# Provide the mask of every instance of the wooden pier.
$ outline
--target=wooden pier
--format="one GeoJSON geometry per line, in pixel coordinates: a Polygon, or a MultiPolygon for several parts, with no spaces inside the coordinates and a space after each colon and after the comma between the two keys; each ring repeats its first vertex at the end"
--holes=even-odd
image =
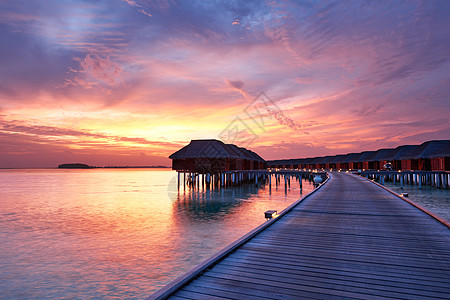
{"type": "Polygon", "coordinates": [[[178,171],[177,182],[178,189],[189,187],[199,189],[219,188],[239,185],[249,183],[253,183],[257,185],[263,182],[267,182],[270,190],[272,186],[272,179],[274,180],[273,184],[277,187],[283,179],[285,188],[290,187],[291,179],[296,180],[302,189],[302,178],[313,181],[314,177],[318,175],[322,177],[324,181],[326,177],[326,172],[321,172],[309,170],[270,170],[262,169],[260,170],[240,170],[226,171],[214,173],[206,173],[182,171],[178,171]]]}
{"type": "Polygon", "coordinates": [[[267,222],[221,252],[153,295],[148,299],[324,299],[336,298],[355,299],[450,299],[450,225],[442,222],[367,179],[351,174],[333,172],[328,181],[309,195],[290,207],[277,218],[267,222]]]}

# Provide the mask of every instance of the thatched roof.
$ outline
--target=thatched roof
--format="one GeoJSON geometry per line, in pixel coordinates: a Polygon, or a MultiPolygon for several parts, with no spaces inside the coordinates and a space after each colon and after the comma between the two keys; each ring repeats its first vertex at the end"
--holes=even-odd
{"type": "Polygon", "coordinates": [[[429,141],[422,144],[418,146],[404,154],[402,159],[430,159],[440,157],[450,157],[450,140],[445,140],[441,141],[429,141]]]}
{"type": "Polygon", "coordinates": [[[352,154],[348,154],[343,162],[345,163],[356,162],[362,155],[362,153],[350,153],[352,154]]]}
{"type": "Polygon", "coordinates": [[[377,154],[376,151],[363,151],[365,152],[361,152],[361,156],[359,157],[358,158],[355,162],[362,162],[373,161],[373,159],[376,155],[377,154]]]}
{"type": "Polygon", "coordinates": [[[334,156],[334,159],[330,160],[330,163],[343,163],[345,160],[347,155],[338,155],[334,156]]]}
{"type": "Polygon", "coordinates": [[[259,161],[263,162],[266,161],[254,152],[244,148],[231,144],[226,144],[221,141],[213,139],[206,139],[204,140],[193,140],[187,145],[169,156],[170,159],[182,159],[205,158],[214,158],[221,159],[225,158],[234,159],[243,159],[255,161],[259,161]]]}

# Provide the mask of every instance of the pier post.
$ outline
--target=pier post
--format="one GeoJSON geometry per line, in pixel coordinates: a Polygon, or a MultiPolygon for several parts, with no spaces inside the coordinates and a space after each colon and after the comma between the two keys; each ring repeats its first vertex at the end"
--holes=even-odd
{"type": "Polygon", "coordinates": [[[197,183],[197,188],[200,189],[200,181],[201,181],[200,177],[200,173],[196,173],[196,175],[197,179],[196,177],[197,183]]]}
{"type": "Polygon", "coordinates": [[[287,176],[285,173],[284,178],[285,195],[287,192],[287,176]]]}
{"type": "Polygon", "coordinates": [[[443,174],[444,178],[444,189],[447,189],[448,187],[448,175],[445,173],[443,174]]]}
{"type": "Polygon", "coordinates": [[[418,174],[419,178],[417,178],[418,182],[416,183],[419,185],[419,189],[423,188],[422,187],[422,174],[418,174]]]}
{"type": "Polygon", "coordinates": [[[443,184],[444,184],[443,188],[446,189],[448,188],[448,176],[445,172],[443,175],[443,184]]]}

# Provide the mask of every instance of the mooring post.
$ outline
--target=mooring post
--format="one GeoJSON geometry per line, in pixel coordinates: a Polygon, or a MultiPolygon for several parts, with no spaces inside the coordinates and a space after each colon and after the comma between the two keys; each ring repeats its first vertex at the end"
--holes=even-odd
{"type": "Polygon", "coordinates": [[[284,185],[285,189],[285,194],[287,194],[287,179],[285,174],[284,176],[285,180],[284,184],[285,183],[284,185]]]}

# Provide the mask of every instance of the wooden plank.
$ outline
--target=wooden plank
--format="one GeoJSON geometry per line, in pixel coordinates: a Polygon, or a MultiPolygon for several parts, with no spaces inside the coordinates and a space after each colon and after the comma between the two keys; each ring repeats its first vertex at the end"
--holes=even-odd
{"type": "Polygon", "coordinates": [[[181,289],[185,291],[190,291],[202,293],[209,295],[212,295],[224,297],[231,299],[241,299],[245,297],[246,300],[274,299],[273,298],[270,293],[266,293],[266,294],[251,292],[247,289],[239,290],[233,287],[224,287],[221,285],[215,284],[202,284],[202,280],[199,281],[195,280],[189,284],[181,289]]]}
{"type": "MultiPolygon", "coordinates": [[[[339,261],[332,258],[324,257],[312,257],[308,256],[298,257],[290,255],[289,256],[268,254],[266,255],[259,255],[258,253],[250,252],[252,254],[245,257],[248,258],[252,257],[256,259],[262,260],[266,259],[270,261],[274,261],[274,256],[279,262],[286,261],[293,266],[302,266],[304,262],[308,262],[318,266],[326,267],[347,268],[358,271],[371,272],[375,271],[384,273],[386,274],[399,276],[407,278],[413,278],[416,276],[424,280],[440,282],[444,279],[446,280],[442,282],[448,283],[448,278],[443,277],[439,274],[424,272],[422,269],[415,272],[411,268],[403,267],[390,268],[390,265],[381,265],[374,261],[366,261],[362,262],[354,261],[339,261]]],[[[239,252],[234,253],[233,257],[236,257],[240,253],[244,252],[244,250],[239,250],[239,252]]]]}
{"type": "Polygon", "coordinates": [[[413,289],[431,289],[440,290],[444,288],[448,290],[450,283],[448,279],[443,282],[429,282],[419,277],[414,279],[412,278],[396,277],[383,273],[376,274],[363,272],[357,272],[357,270],[343,270],[328,268],[322,268],[314,265],[304,266],[301,267],[277,263],[273,265],[268,265],[260,261],[252,261],[248,260],[244,262],[240,261],[225,260],[221,262],[221,266],[226,266],[238,268],[248,268],[248,270],[254,270],[254,272],[259,272],[267,270],[273,272],[278,272],[281,274],[296,274],[313,277],[325,277],[339,279],[345,278],[357,282],[367,283],[372,282],[379,282],[376,284],[384,284],[388,286],[392,285],[397,286],[401,286],[414,285],[413,289]]]}
{"type": "MultiPolygon", "coordinates": [[[[443,271],[445,272],[449,270],[447,262],[448,260],[443,261],[437,260],[428,260],[416,258],[414,260],[414,265],[411,265],[411,259],[400,257],[402,256],[384,256],[373,253],[372,254],[366,253],[358,253],[350,251],[349,252],[341,251],[328,251],[317,249],[315,249],[313,253],[317,256],[326,257],[331,257],[334,259],[346,261],[372,261],[376,263],[398,267],[409,267],[415,269],[425,270],[439,274],[443,271]]],[[[266,247],[259,245],[247,244],[241,248],[257,252],[268,252],[274,255],[285,254],[291,254],[301,256],[305,256],[312,252],[305,249],[284,246],[266,247]]]]}
{"type": "MultiPolygon", "coordinates": [[[[409,272],[399,273],[401,274],[388,272],[381,270],[369,270],[357,266],[352,268],[347,265],[339,265],[326,263],[320,264],[315,261],[314,263],[310,263],[304,260],[287,261],[277,258],[273,268],[298,270],[302,270],[347,276],[352,276],[360,278],[372,278],[376,280],[387,280],[392,282],[407,283],[413,283],[418,285],[422,285],[439,288],[444,287],[448,288],[450,285],[450,278],[442,278],[442,276],[431,278],[422,273],[418,275],[409,272]]],[[[260,266],[263,268],[267,268],[267,262],[274,262],[272,257],[268,258],[264,257],[256,257],[246,256],[245,260],[235,259],[236,255],[234,255],[222,261],[222,264],[226,265],[235,263],[246,266],[247,265],[256,268],[260,266]]]]}
{"type": "MultiPolygon", "coordinates": [[[[285,287],[275,286],[269,286],[265,284],[252,283],[250,284],[246,282],[206,276],[203,276],[190,283],[194,286],[198,286],[211,287],[217,289],[234,290],[246,294],[251,294],[256,296],[261,295],[264,297],[268,297],[272,299],[330,299],[330,293],[309,292],[305,290],[291,289],[285,287]]],[[[347,299],[358,299],[356,298],[348,297],[347,299]]]]}
{"type": "MultiPolygon", "coordinates": [[[[434,297],[438,297],[443,293],[435,290],[431,291],[397,287],[395,286],[386,286],[380,285],[375,281],[363,284],[354,281],[338,280],[334,280],[328,277],[321,277],[317,276],[313,278],[306,276],[301,276],[292,274],[287,277],[283,277],[281,273],[277,275],[276,272],[262,272],[240,271],[218,266],[203,275],[207,276],[245,281],[265,282],[268,285],[280,285],[295,286],[304,288],[306,286],[319,290],[323,289],[330,290],[341,293],[351,293],[369,295],[376,295],[386,297],[401,297],[402,295],[410,297],[416,295],[427,298],[434,297]]],[[[450,292],[450,289],[446,289],[446,293],[450,292]]]]}
{"type": "Polygon", "coordinates": [[[229,298],[223,297],[206,294],[198,292],[191,291],[185,290],[179,290],[176,294],[175,296],[178,297],[185,297],[189,299],[198,300],[198,299],[213,300],[218,300],[231,299],[229,298]]]}
{"type": "Polygon", "coordinates": [[[246,276],[240,276],[236,274],[212,273],[208,272],[208,274],[205,274],[201,277],[214,277],[221,280],[232,280],[236,282],[245,283],[249,289],[256,284],[263,285],[270,289],[274,287],[278,287],[291,290],[297,292],[295,293],[300,293],[304,291],[314,293],[325,295],[331,295],[340,297],[351,298],[360,298],[368,295],[373,296],[379,296],[385,298],[385,299],[389,297],[385,295],[381,296],[377,294],[373,294],[367,293],[363,290],[343,290],[342,287],[338,286],[329,285],[325,287],[315,283],[311,281],[300,284],[294,283],[282,282],[270,279],[254,278],[246,276]]]}
{"type": "Polygon", "coordinates": [[[240,299],[244,297],[247,300],[253,300],[270,299],[270,297],[256,296],[250,294],[246,292],[241,293],[233,289],[226,289],[209,286],[203,286],[199,284],[194,284],[190,283],[192,284],[182,287],[181,291],[185,291],[192,292],[215,297],[221,297],[229,299],[240,299]]]}
{"type": "Polygon", "coordinates": [[[425,297],[436,297],[440,294],[450,292],[450,287],[432,287],[419,284],[393,282],[386,280],[376,280],[373,278],[363,278],[356,276],[349,276],[335,275],[319,272],[302,272],[290,270],[285,270],[278,268],[256,268],[252,266],[226,265],[222,263],[215,268],[215,271],[229,274],[233,272],[236,274],[244,274],[256,278],[262,278],[260,274],[264,274],[263,278],[276,278],[277,281],[290,282],[300,282],[304,283],[310,281],[321,284],[333,284],[343,286],[354,287],[373,290],[395,292],[405,294],[411,293],[425,297]]]}

